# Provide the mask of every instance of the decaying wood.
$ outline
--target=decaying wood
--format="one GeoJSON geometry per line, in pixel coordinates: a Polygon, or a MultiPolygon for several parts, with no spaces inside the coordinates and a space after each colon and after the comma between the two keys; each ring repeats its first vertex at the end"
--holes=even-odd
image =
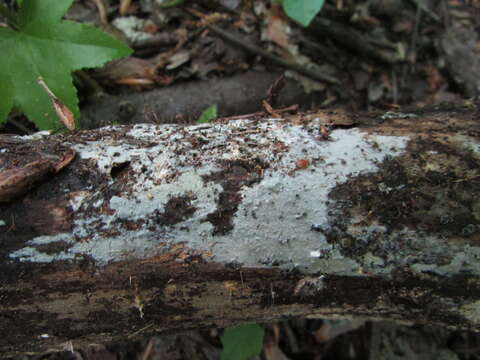
{"type": "Polygon", "coordinates": [[[355,317],[441,324],[450,327],[480,330],[480,150],[478,113],[457,111],[411,115],[392,113],[385,116],[348,116],[343,113],[328,112],[277,120],[245,120],[195,126],[164,126],[142,125],[106,128],[45,137],[0,139],[0,168],[5,175],[47,158],[64,169],[34,178],[24,190],[0,203],[0,334],[0,352],[13,354],[56,347],[71,339],[74,346],[144,336],[163,331],[210,325],[224,326],[240,321],[263,321],[290,316],[355,317]],[[75,159],[68,164],[67,159],[75,152],[75,159]]]}
{"type": "MultiPolygon", "coordinates": [[[[83,129],[90,129],[113,124],[120,124],[129,125],[139,123],[153,123],[157,124],[174,123],[193,123],[212,104],[218,104],[218,116],[228,116],[251,113],[261,110],[261,104],[270,86],[280,77],[282,73],[268,72],[247,72],[230,77],[210,79],[205,81],[193,81],[144,92],[135,92],[103,98],[100,102],[91,104],[82,109],[82,115],[79,122],[83,129]],[[252,82],[256,86],[251,86],[252,82]]],[[[287,80],[277,100],[276,106],[281,107],[286,104],[298,104],[302,107],[306,108],[317,102],[313,94],[306,96],[302,88],[292,80],[287,80]]]]}

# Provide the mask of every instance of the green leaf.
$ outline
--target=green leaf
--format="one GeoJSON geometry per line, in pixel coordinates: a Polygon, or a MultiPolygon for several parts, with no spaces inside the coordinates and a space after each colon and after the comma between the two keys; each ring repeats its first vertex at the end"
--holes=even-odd
{"type": "Polygon", "coordinates": [[[217,118],[217,105],[215,104],[213,105],[212,105],[205,110],[204,110],[199,118],[196,122],[197,124],[206,123],[207,123],[212,120],[217,118]]]}
{"type": "Polygon", "coordinates": [[[223,350],[221,354],[221,360],[245,360],[253,356],[260,354],[263,345],[264,329],[257,324],[248,324],[226,329],[225,330],[221,340],[223,345],[223,350]]]}
{"type": "Polygon", "coordinates": [[[283,0],[282,4],[285,12],[292,19],[297,21],[304,26],[308,26],[310,23],[322,8],[324,4],[324,0],[283,0]]]}
{"type": "Polygon", "coordinates": [[[4,122],[13,107],[20,109],[41,129],[52,129],[57,127],[58,120],[48,95],[37,83],[37,78],[42,77],[52,92],[70,108],[77,118],[79,114],[78,101],[71,77],[72,71],[84,68],[101,66],[107,61],[129,55],[132,51],[124,44],[91,26],[61,20],[63,15],[71,5],[74,0],[23,0],[17,18],[18,31],[0,27],[0,47],[2,51],[0,58],[0,123],[4,122]]]}

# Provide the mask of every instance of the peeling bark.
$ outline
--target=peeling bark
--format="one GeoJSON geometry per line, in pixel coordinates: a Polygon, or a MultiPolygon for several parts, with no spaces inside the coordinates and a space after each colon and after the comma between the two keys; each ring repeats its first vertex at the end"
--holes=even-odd
{"type": "Polygon", "coordinates": [[[72,339],[75,345],[139,337],[163,331],[210,325],[225,326],[240,321],[263,321],[293,316],[356,317],[439,324],[454,328],[480,330],[480,145],[478,113],[455,110],[414,115],[392,114],[387,118],[327,112],[278,120],[245,120],[194,126],[163,125],[118,126],[63,135],[0,139],[0,294],[0,353],[11,354],[42,350],[72,339]],[[40,162],[49,170],[23,181],[29,185],[18,191],[8,174],[18,176],[40,162]],[[75,151],[75,159],[68,164],[64,156],[75,151]]]}

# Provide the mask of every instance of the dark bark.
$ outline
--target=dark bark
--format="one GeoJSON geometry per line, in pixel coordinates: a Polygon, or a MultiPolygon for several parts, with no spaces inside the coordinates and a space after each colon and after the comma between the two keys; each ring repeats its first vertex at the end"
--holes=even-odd
{"type": "Polygon", "coordinates": [[[326,112],[280,120],[243,121],[197,126],[152,126],[117,127],[37,138],[0,138],[0,334],[0,352],[8,354],[42,350],[72,339],[75,346],[144,336],[163,331],[211,325],[224,326],[240,321],[262,321],[293,316],[356,317],[438,324],[454,328],[480,330],[480,247],[480,169],[478,113],[451,110],[418,115],[392,114],[382,117],[326,112]]]}

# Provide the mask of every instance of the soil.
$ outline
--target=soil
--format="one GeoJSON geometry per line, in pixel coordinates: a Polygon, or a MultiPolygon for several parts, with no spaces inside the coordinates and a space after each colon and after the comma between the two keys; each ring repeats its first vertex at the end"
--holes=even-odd
{"type": "MultiPolygon", "coordinates": [[[[72,20],[96,24],[129,44],[135,51],[131,57],[109,63],[104,68],[79,71],[75,76],[81,107],[80,127],[89,129],[111,124],[154,123],[194,123],[209,106],[216,104],[219,116],[225,120],[247,115],[254,117],[277,117],[284,113],[308,112],[324,108],[351,112],[366,111],[407,113],[410,108],[445,106],[452,103],[467,108],[476,108],[480,87],[480,0],[442,0],[410,1],[388,0],[327,0],[321,12],[308,27],[302,27],[286,17],[278,5],[266,0],[215,0],[184,1],[179,6],[163,7],[156,0],[120,1],[76,0],[66,16],[72,20]]],[[[266,331],[262,359],[480,359],[480,336],[473,334],[421,325],[409,326],[383,322],[309,319],[293,319],[281,323],[263,324],[266,331]]],[[[73,351],[67,343],[62,351],[34,357],[38,359],[116,359],[218,359],[221,351],[221,329],[205,329],[200,328],[187,333],[156,337],[142,342],[98,345],[73,351]]],[[[10,119],[0,132],[22,134],[35,132],[34,126],[19,114],[11,114],[10,119]]],[[[376,201],[374,196],[358,204],[368,209],[368,202],[376,201]]]]}

